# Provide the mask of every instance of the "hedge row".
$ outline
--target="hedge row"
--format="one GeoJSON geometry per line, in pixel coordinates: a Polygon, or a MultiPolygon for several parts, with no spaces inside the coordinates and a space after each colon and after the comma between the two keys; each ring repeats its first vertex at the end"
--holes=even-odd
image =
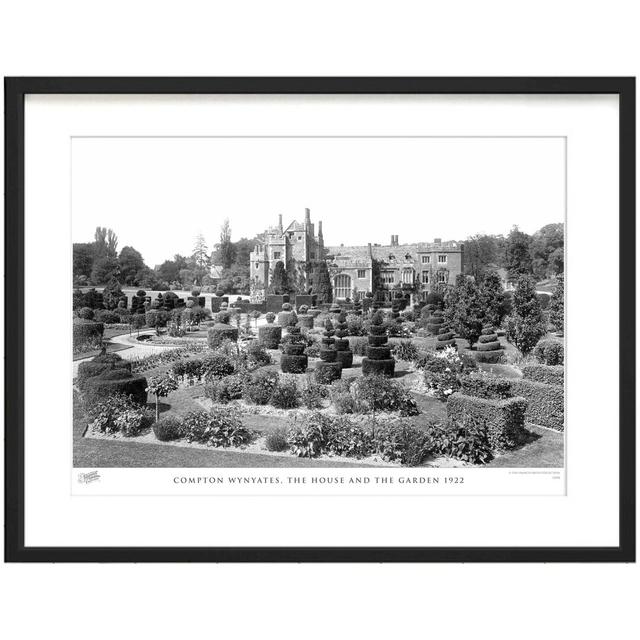
{"type": "Polygon", "coordinates": [[[488,442],[493,451],[499,451],[513,448],[521,438],[524,433],[525,412],[527,407],[527,401],[522,397],[514,397],[500,400],[475,397],[460,393],[454,393],[447,399],[447,413],[450,423],[454,424],[482,426],[486,429],[488,442]]]}
{"type": "Polygon", "coordinates": [[[527,405],[525,417],[528,422],[560,431],[564,431],[564,386],[551,385],[527,379],[511,380],[513,393],[526,399],[527,405]]]}
{"type": "Polygon", "coordinates": [[[460,380],[461,390],[465,395],[488,399],[506,399],[513,396],[510,382],[508,379],[493,375],[489,375],[481,372],[482,373],[472,373],[466,376],[462,376],[460,380]]]}
{"type": "Polygon", "coordinates": [[[559,365],[557,366],[548,366],[541,364],[531,364],[523,367],[523,376],[525,379],[550,385],[564,385],[564,367],[559,365]]]}

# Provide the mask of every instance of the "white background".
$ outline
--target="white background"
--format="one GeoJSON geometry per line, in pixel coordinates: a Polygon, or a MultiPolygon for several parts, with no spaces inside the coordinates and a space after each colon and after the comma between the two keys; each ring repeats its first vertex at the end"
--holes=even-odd
{"type": "MultiPolygon", "coordinates": [[[[1,16],[0,59],[4,75],[349,75],[636,75],[639,70],[635,2],[543,2],[518,6],[511,2],[383,3],[371,2],[329,2],[307,7],[298,2],[240,2],[232,9],[225,3],[114,2],[92,8],[83,2],[16,3],[1,16]]],[[[1,568],[3,623],[13,638],[59,635],[69,638],[105,638],[134,636],[247,638],[252,637],[420,637],[424,636],[512,638],[628,636],[637,626],[638,566],[461,566],[115,566],[13,566],[1,568]]]]}

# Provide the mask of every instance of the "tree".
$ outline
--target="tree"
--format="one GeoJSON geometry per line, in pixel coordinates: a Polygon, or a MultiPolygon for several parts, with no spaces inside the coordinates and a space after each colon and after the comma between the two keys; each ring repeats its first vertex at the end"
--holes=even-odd
{"type": "Polygon", "coordinates": [[[91,275],[95,254],[93,243],[73,243],[73,274],[74,278],[82,276],[89,278],[91,275]]]}
{"type": "Polygon", "coordinates": [[[460,275],[456,279],[455,285],[446,291],[444,317],[451,330],[468,341],[470,348],[476,343],[482,331],[484,315],[484,299],[480,289],[472,277],[460,275]]]}
{"type": "Polygon", "coordinates": [[[156,423],[159,419],[159,397],[167,397],[170,393],[178,388],[178,381],[173,375],[171,371],[161,375],[150,377],[148,381],[148,386],[146,391],[154,395],[156,399],[156,423]]]}
{"type": "Polygon", "coordinates": [[[556,332],[561,335],[564,333],[564,275],[559,275],[555,291],[549,306],[549,316],[550,322],[554,325],[556,332]]]}
{"type": "Polygon", "coordinates": [[[165,327],[168,321],[168,316],[167,312],[161,309],[157,308],[153,308],[146,311],[145,316],[145,320],[147,325],[152,328],[155,328],[156,332],[156,335],[160,336],[160,328],[165,327]]]}
{"type": "Polygon", "coordinates": [[[130,286],[138,284],[137,277],[137,273],[145,267],[144,261],[141,254],[131,246],[125,246],[121,251],[118,258],[121,281],[130,286]]]}
{"type": "Polygon", "coordinates": [[[281,261],[277,261],[274,267],[269,289],[276,295],[282,295],[288,293],[289,289],[289,286],[287,274],[284,263],[281,261]]]}
{"type": "Polygon", "coordinates": [[[516,289],[513,296],[513,307],[511,313],[506,320],[506,338],[524,355],[529,354],[538,342],[546,333],[546,324],[543,318],[542,310],[535,289],[535,281],[531,276],[521,275],[518,280],[516,289]]]}
{"type": "Polygon", "coordinates": [[[94,284],[99,285],[107,283],[113,278],[119,279],[120,275],[120,268],[118,259],[114,256],[107,255],[103,255],[94,261],[91,273],[91,279],[94,284]]]}
{"type": "Polygon", "coordinates": [[[506,313],[505,298],[501,280],[496,272],[490,271],[485,274],[480,286],[485,312],[485,321],[496,327],[500,326],[506,313]]]}
{"type": "Polygon", "coordinates": [[[102,227],[97,227],[94,236],[95,256],[100,257],[107,256],[116,258],[117,254],[117,249],[118,239],[116,234],[110,229],[102,227]]]}
{"type": "Polygon", "coordinates": [[[112,277],[103,290],[103,301],[105,308],[112,310],[118,307],[119,300],[124,296],[119,281],[114,277],[112,277]]]}
{"type": "Polygon", "coordinates": [[[516,281],[521,274],[532,274],[532,264],[530,252],[530,247],[531,239],[529,235],[519,230],[517,226],[514,226],[506,240],[505,251],[505,267],[508,272],[508,276],[511,281],[516,281]]]}
{"type": "Polygon", "coordinates": [[[229,219],[225,219],[221,228],[220,235],[220,240],[216,247],[215,257],[214,261],[225,269],[229,269],[235,262],[237,254],[237,248],[231,240],[231,229],[229,219]]]}
{"type": "Polygon", "coordinates": [[[496,237],[488,235],[476,235],[468,238],[464,242],[464,273],[473,276],[479,283],[490,264],[495,264],[498,260],[498,249],[496,237]]]}
{"type": "Polygon", "coordinates": [[[333,290],[331,280],[326,261],[322,260],[317,262],[314,268],[312,280],[312,293],[317,295],[319,302],[330,303],[333,301],[333,290]]]}
{"type": "Polygon", "coordinates": [[[531,239],[531,252],[533,273],[539,279],[551,277],[564,270],[564,225],[561,223],[555,223],[546,225],[534,233],[531,239]]]}
{"type": "Polygon", "coordinates": [[[198,283],[202,283],[202,279],[209,271],[210,265],[209,250],[203,235],[202,234],[198,234],[195,242],[193,254],[192,253],[193,268],[195,276],[194,280],[198,283]]]}

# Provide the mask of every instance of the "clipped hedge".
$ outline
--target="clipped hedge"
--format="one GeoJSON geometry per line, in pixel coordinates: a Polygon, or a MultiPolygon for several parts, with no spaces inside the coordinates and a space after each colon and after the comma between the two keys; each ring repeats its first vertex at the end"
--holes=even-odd
{"type": "Polygon", "coordinates": [[[502,350],[502,347],[498,341],[490,341],[492,342],[478,343],[477,346],[477,351],[481,352],[502,350]]]}
{"type": "Polygon", "coordinates": [[[463,394],[476,397],[488,399],[506,399],[513,396],[510,380],[501,377],[480,372],[474,372],[466,376],[462,376],[460,380],[461,390],[463,394]]]}
{"type": "Polygon", "coordinates": [[[384,375],[388,377],[393,377],[395,369],[395,359],[372,360],[368,358],[363,358],[362,365],[362,372],[364,376],[371,375],[384,375]]]}
{"type": "MultiPolygon", "coordinates": [[[[143,405],[147,403],[147,393],[146,389],[148,385],[146,377],[129,377],[122,379],[110,379],[102,376],[111,376],[116,375],[113,370],[100,376],[87,379],[84,383],[83,395],[88,403],[94,403],[117,393],[121,393],[131,397],[137,403],[143,405]]],[[[119,371],[124,373],[124,369],[119,371]]]]}
{"type": "Polygon", "coordinates": [[[462,393],[454,393],[447,399],[447,413],[450,424],[472,424],[482,426],[486,429],[488,442],[493,451],[499,451],[513,448],[520,440],[524,434],[525,413],[527,408],[527,400],[523,397],[515,397],[504,399],[490,399],[470,396],[462,393]]]}
{"type": "Polygon", "coordinates": [[[129,374],[131,374],[132,366],[130,362],[121,360],[117,362],[98,362],[91,360],[93,361],[81,362],[78,367],[77,378],[78,386],[82,388],[86,380],[95,377],[100,376],[114,369],[120,369],[125,371],[129,374]]]}
{"type": "Polygon", "coordinates": [[[223,323],[217,323],[208,330],[208,343],[211,348],[215,348],[221,344],[226,339],[237,342],[238,338],[238,329],[227,324],[223,323]]]}
{"type": "Polygon", "coordinates": [[[551,385],[523,378],[511,381],[513,393],[525,398],[528,403],[525,416],[527,422],[560,431],[564,431],[564,387],[559,385],[551,385]]]}
{"type": "Polygon", "coordinates": [[[493,342],[498,341],[498,335],[495,333],[491,333],[489,334],[484,334],[479,336],[479,340],[478,341],[480,344],[489,343],[493,342]]]}
{"type": "Polygon", "coordinates": [[[522,370],[524,378],[530,380],[550,385],[564,385],[564,366],[548,366],[540,364],[525,365],[522,370]]]}
{"type": "Polygon", "coordinates": [[[90,320],[86,320],[79,318],[75,318],[73,324],[73,341],[74,349],[86,344],[99,344],[102,340],[104,329],[104,324],[101,322],[94,322],[90,320]]]}

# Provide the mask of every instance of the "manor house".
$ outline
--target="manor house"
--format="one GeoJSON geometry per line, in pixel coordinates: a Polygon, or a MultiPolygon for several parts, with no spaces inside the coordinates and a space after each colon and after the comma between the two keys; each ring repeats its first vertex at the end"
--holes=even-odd
{"type": "MultiPolygon", "coordinates": [[[[250,255],[252,277],[257,287],[265,287],[269,285],[275,263],[281,260],[289,271],[293,263],[302,264],[322,259],[326,260],[331,275],[335,299],[356,299],[373,290],[376,271],[378,272],[378,290],[385,291],[400,289],[410,292],[418,299],[446,284],[453,284],[457,275],[462,273],[463,263],[463,244],[453,241],[444,242],[438,237],[432,243],[424,242],[400,244],[398,235],[392,235],[388,245],[372,244],[357,246],[325,246],[321,221],[318,222],[317,235],[310,217],[310,209],[305,209],[305,223],[293,222],[283,229],[281,215],[278,226],[266,229],[261,241],[250,255]]],[[[309,287],[309,274],[300,276],[309,287]]]]}

